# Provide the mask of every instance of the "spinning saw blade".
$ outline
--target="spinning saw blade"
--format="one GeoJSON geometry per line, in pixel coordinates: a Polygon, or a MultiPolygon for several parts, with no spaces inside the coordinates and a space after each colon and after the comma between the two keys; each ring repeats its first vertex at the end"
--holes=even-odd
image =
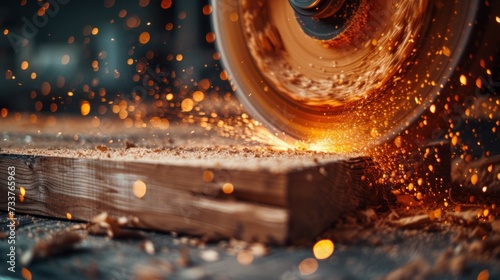
{"type": "Polygon", "coordinates": [[[334,151],[353,151],[380,144],[393,138],[406,128],[427,110],[447,84],[461,59],[470,40],[480,7],[485,5],[484,1],[464,0],[416,0],[412,1],[392,0],[221,0],[212,2],[214,8],[213,21],[219,49],[234,86],[242,103],[256,119],[263,123],[281,138],[291,143],[298,141],[321,146],[334,151]]]}

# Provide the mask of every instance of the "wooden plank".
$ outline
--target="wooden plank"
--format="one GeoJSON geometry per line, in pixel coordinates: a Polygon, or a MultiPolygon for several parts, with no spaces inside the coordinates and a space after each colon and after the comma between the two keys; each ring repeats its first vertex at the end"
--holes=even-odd
{"type": "Polygon", "coordinates": [[[366,158],[358,158],[354,159],[344,160],[322,166],[305,170],[290,172],[290,180],[292,183],[288,186],[289,192],[288,198],[291,206],[290,211],[289,238],[296,243],[306,243],[315,235],[327,228],[342,214],[363,206],[369,201],[374,187],[369,185],[375,181],[370,181],[371,175],[372,162],[366,158]]]}
{"type": "MultiPolygon", "coordinates": [[[[97,150],[36,150],[20,149],[2,150],[0,156],[0,192],[7,193],[7,167],[15,166],[17,186],[25,188],[26,192],[22,203],[18,197],[17,212],[61,218],[65,219],[70,214],[72,219],[87,221],[100,212],[106,211],[115,216],[135,216],[137,227],[166,231],[173,231],[191,234],[230,237],[251,241],[259,241],[279,244],[309,241],[326,228],[341,214],[357,207],[368,189],[368,181],[361,179],[370,162],[362,158],[353,159],[310,153],[290,153],[265,150],[235,150],[227,147],[217,149],[193,150],[172,149],[168,150],[150,149],[112,150],[101,152],[97,150]],[[145,195],[140,198],[134,195],[133,184],[139,180],[146,185],[145,195]],[[234,186],[234,191],[228,195],[223,192],[221,187],[229,183],[234,186]]],[[[0,196],[0,207],[6,210],[7,196],[0,196]]]]}

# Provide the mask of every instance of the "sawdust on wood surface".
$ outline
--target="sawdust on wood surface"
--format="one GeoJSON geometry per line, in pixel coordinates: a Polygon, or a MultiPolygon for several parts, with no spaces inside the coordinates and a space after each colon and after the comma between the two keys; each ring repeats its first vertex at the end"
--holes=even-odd
{"type": "Polygon", "coordinates": [[[300,169],[338,161],[347,160],[351,158],[361,156],[356,154],[342,155],[311,151],[289,150],[278,150],[267,147],[247,147],[225,146],[197,147],[187,148],[183,147],[169,148],[142,148],[134,147],[129,144],[122,148],[110,148],[104,145],[99,145],[92,149],[27,149],[23,148],[1,149],[1,154],[67,158],[94,159],[125,162],[125,161],[195,167],[228,169],[235,170],[268,170],[274,172],[281,172],[293,169],[300,169]]]}

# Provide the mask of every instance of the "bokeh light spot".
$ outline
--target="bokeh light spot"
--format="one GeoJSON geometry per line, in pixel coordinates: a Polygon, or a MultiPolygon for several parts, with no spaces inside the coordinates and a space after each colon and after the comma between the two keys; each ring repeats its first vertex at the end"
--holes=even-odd
{"type": "Polygon", "coordinates": [[[310,275],[316,272],[319,266],[317,260],[313,258],[307,258],[300,263],[298,267],[301,274],[306,276],[309,275],[310,275]]]}
{"type": "Polygon", "coordinates": [[[149,33],[147,32],[142,32],[139,37],[139,42],[144,45],[148,43],[149,42],[151,38],[149,33]]]}
{"type": "Polygon", "coordinates": [[[318,241],[313,247],[313,253],[316,258],[316,259],[321,260],[329,258],[333,253],[334,251],[334,244],[331,240],[327,239],[325,239],[318,241]]]}
{"type": "Polygon", "coordinates": [[[133,186],[133,191],[134,195],[138,198],[142,198],[145,196],[146,192],[146,185],[142,180],[138,180],[134,182],[132,188],[133,186]]]}
{"type": "Polygon", "coordinates": [[[91,105],[90,104],[88,101],[83,101],[80,107],[81,112],[82,116],[86,116],[90,113],[91,109],[91,105]]]}
{"type": "Polygon", "coordinates": [[[164,9],[168,9],[170,8],[172,4],[172,0],[162,0],[161,4],[161,8],[164,9]]]}
{"type": "Polygon", "coordinates": [[[222,187],[222,191],[226,194],[232,194],[234,192],[234,188],[233,184],[229,183],[225,183],[222,187]]]}

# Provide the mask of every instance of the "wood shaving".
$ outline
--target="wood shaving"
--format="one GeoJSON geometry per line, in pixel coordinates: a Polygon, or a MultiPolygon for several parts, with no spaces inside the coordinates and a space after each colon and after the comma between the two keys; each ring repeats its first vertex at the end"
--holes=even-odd
{"type": "Polygon", "coordinates": [[[145,252],[150,255],[154,255],[156,251],[155,252],[155,247],[152,241],[150,240],[144,240],[140,245],[141,249],[145,252]]]}
{"type": "Polygon", "coordinates": [[[126,148],[125,146],[125,150],[127,150],[131,148],[135,148],[137,147],[136,144],[128,140],[125,141],[126,148]]]}
{"type": "Polygon", "coordinates": [[[107,152],[108,150],[108,148],[104,145],[100,145],[96,146],[96,149],[102,152],[107,152]]]}
{"type": "Polygon", "coordinates": [[[431,222],[429,215],[425,214],[421,215],[413,216],[402,218],[400,219],[395,221],[391,221],[390,224],[405,229],[417,229],[421,228],[426,225],[430,224],[431,222]]]}
{"type": "Polygon", "coordinates": [[[430,273],[430,266],[423,258],[419,257],[409,262],[405,265],[389,273],[384,279],[387,280],[397,280],[406,279],[423,280],[427,278],[430,273]]]}
{"type": "Polygon", "coordinates": [[[126,217],[118,217],[120,218],[111,217],[106,211],[97,215],[92,218],[87,226],[88,233],[94,235],[105,235],[111,238],[120,239],[144,239],[145,237],[142,233],[138,231],[123,229],[129,225],[129,221],[133,221],[135,219],[130,219],[126,217]]]}
{"type": "Polygon", "coordinates": [[[261,257],[267,255],[268,251],[268,248],[262,243],[253,243],[249,248],[255,257],[261,257]]]}
{"type": "Polygon", "coordinates": [[[468,248],[468,254],[475,256],[481,256],[483,259],[488,260],[492,258],[500,258],[500,236],[496,235],[496,236],[487,238],[483,240],[477,240],[470,244],[468,248]]]}
{"type": "Polygon", "coordinates": [[[475,224],[479,222],[478,219],[478,214],[481,210],[476,209],[472,209],[472,210],[463,211],[459,212],[453,212],[446,214],[451,218],[456,221],[463,222],[470,224],[475,224]]]}
{"type": "Polygon", "coordinates": [[[179,251],[179,256],[176,262],[176,264],[183,268],[190,267],[192,264],[189,248],[184,246],[185,247],[181,247],[179,251]]]}
{"type": "Polygon", "coordinates": [[[491,222],[491,225],[492,231],[498,234],[500,234],[500,220],[495,220],[491,222]]]}
{"type": "Polygon", "coordinates": [[[209,262],[213,262],[218,261],[220,257],[218,252],[216,250],[210,249],[208,250],[204,250],[199,253],[200,256],[204,261],[209,262]]]}
{"type": "Polygon", "coordinates": [[[474,227],[474,229],[470,232],[469,237],[471,239],[477,238],[478,239],[482,239],[487,236],[488,236],[492,229],[490,224],[478,224],[478,225],[474,227]]]}
{"type": "Polygon", "coordinates": [[[38,259],[42,259],[62,253],[66,251],[72,250],[76,244],[77,244],[86,237],[82,235],[73,231],[66,231],[64,232],[59,232],[48,238],[37,242],[34,246],[22,255],[20,260],[23,265],[28,265],[33,261],[38,259]]]}
{"type": "Polygon", "coordinates": [[[138,280],[160,280],[167,279],[174,271],[174,267],[170,262],[160,259],[154,259],[147,262],[143,264],[139,264],[134,267],[131,279],[138,280]]]}
{"type": "Polygon", "coordinates": [[[464,270],[467,259],[464,255],[460,254],[456,254],[451,248],[448,248],[439,256],[435,263],[432,273],[436,275],[439,274],[450,273],[454,275],[460,275],[464,270]]]}

